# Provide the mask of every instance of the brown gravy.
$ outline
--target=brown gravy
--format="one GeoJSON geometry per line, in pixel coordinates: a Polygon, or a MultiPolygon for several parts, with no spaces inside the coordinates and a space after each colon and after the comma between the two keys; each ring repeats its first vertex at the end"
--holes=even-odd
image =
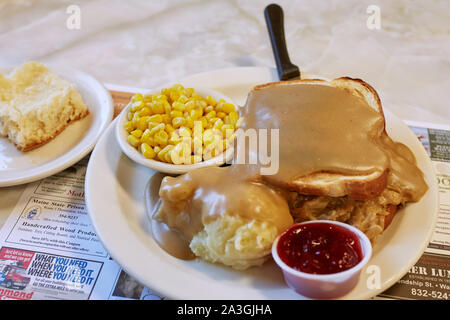
{"type": "MultiPolygon", "coordinates": [[[[241,116],[245,119],[242,129],[279,129],[279,169],[274,178],[284,181],[292,181],[299,177],[321,171],[357,175],[361,175],[389,169],[388,186],[402,193],[408,201],[418,201],[428,188],[424,180],[423,173],[417,168],[414,156],[405,145],[392,141],[385,132],[383,115],[378,111],[371,108],[363,99],[344,90],[324,85],[288,85],[268,86],[251,92],[241,116]]],[[[258,165],[242,165],[237,164],[224,168],[211,167],[196,170],[178,177],[164,177],[158,193],[162,200],[161,205],[153,215],[154,237],[163,249],[174,256],[183,259],[190,259],[194,257],[189,248],[189,243],[193,236],[203,229],[205,224],[224,215],[238,215],[247,219],[261,219],[275,224],[280,233],[293,223],[283,192],[265,184],[260,174],[258,165]]]]}
{"type": "Polygon", "coordinates": [[[279,171],[269,179],[289,183],[299,178],[315,172],[326,172],[356,175],[364,175],[389,170],[389,186],[401,193],[409,201],[418,201],[428,188],[424,180],[423,174],[417,167],[414,155],[405,145],[391,140],[385,132],[385,123],[383,114],[369,106],[363,98],[350,93],[346,90],[325,85],[313,84],[299,84],[286,82],[285,84],[274,86],[265,86],[250,93],[242,115],[245,120],[242,127],[245,130],[252,128],[261,129],[279,129],[279,171]]]}
{"type": "Polygon", "coordinates": [[[198,169],[178,177],[165,177],[162,181],[159,194],[162,200],[161,204],[153,215],[153,236],[160,246],[169,253],[176,257],[183,259],[190,259],[195,258],[189,248],[189,244],[192,238],[203,229],[204,225],[226,215],[238,215],[249,221],[253,220],[265,221],[274,225],[280,233],[291,225],[293,221],[285,198],[276,190],[267,186],[250,170],[242,166],[238,167],[211,167],[198,169]]]}

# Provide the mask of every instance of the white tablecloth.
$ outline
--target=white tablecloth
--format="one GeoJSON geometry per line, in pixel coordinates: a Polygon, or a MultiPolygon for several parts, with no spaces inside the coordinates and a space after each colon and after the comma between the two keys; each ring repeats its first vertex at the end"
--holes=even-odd
{"type": "MultiPolygon", "coordinates": [[[[0,67],[19,64],[29,60],[67,64],[92,74],[102,82],[149,88],[199,72],[235,66],[275,66],[263,13],[265,6],[272,1],[250,0],[185,1],[177,0],[163,1],[87,0],[67,1],[45,0],[2,0],[0,4],[0,67]],[[80,29],[67,29],[67,21],[71,16],[66,10],[72,3],[80,8],[80,29]]],[[[401,118],[450,124],[450,3],[446,1],[375,1],[286,0],[277,2],[284,8],[286,36],[291,59],[304,71],[327,77],[351,76],[363,79],[377,89],[385,107],[390,109],[401,118]],[[371,4],[380,8],[381,28],[371,30],[366,26],[371,14],[366,11],[371,4]]]]}

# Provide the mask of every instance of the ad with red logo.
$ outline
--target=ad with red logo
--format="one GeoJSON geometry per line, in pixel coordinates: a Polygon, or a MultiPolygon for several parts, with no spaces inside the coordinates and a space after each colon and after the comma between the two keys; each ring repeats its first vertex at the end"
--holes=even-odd
{"type": "Polygon", "coordinates": [[[4,247],[0,249],[0,299],[30,300],[35,299],[89,299],[96,280],[102,268],[103,262],[94,261],[51,254],[13,248],[4,247]]]}

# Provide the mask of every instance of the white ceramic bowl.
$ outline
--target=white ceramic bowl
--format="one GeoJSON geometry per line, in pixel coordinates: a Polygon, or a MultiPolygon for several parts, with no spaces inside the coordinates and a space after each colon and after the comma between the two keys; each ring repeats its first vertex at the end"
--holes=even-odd
{"type": "MultiPolygon", "coordinates": [[[[227,149],[224,153],[208,160],[193,164],[172,164],[145,158],[138,150],[128,143],[127,138],[128,134],[123,125],[128,121],[127,114],[131,104],[128,104],[119,115],[116,124],[116,137],[119,145],[124,153],[131,159],[139,164],[157,171],[170,174],[181,174],[200,168],[210,166],[218,166],[228,162],[233,158],[233,148],[231,147],[227,149]]],[[[235,104],[230,98],[217,91],[207,88],[203,88],[195,87],[195,92],[203,97],[210,96],[216,100],[223,99],[228,102],[235,104]]],[[[147,92],[142,92],[142,94],[156,94],[160,92],[162,88],[169,88],[173,85],[167,85],[160,88],[147,92]]]]}
{"type": "Polygon", "coordinates": [[[313,220],[294,224],[279,236],[274,242],[272,248],[272,255],[275,261],[282,270],[286,282],[289,287],[298,293],[306,297],[318,299],[331,299],[343,296],[351,291],[355,287],[358,282],[362,268],[367,264],[372,254],[372,248],[371,243],[365,234],[356,228],[347,224],[339,222],[326,220],[313,220]],[[340,226],[354,234],[359,241],[362,253],[362,259],[354,266],[344,271],[330,274],[315,274],[302,272],[287,265],[280,257],[278,253],[278,242],[283,235],[300,225],[305,225],[311,223],[319,223],[330,224],[340,226]]]}

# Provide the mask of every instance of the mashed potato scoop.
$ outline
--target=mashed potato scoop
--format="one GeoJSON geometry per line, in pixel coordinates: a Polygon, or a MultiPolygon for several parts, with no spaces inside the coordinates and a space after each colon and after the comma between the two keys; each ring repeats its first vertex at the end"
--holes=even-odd
{"type": "Polygon", "coordinates": [[[235,167],[210,167],[196,170],[178,177],[165,177],[162,181],[159,194],[161,200],[160,205],[153,215],[153,232],[155,239],[165,251],[179,258],[186,259],[197,257],[210,262],[223,264],[238,269],[244,269],[264,263],[270,255],[272,244],[276,237],[293,223],[285,198],[274,189],[268,187],[260,181],[257,175],[245,174],[235,167]]]}

